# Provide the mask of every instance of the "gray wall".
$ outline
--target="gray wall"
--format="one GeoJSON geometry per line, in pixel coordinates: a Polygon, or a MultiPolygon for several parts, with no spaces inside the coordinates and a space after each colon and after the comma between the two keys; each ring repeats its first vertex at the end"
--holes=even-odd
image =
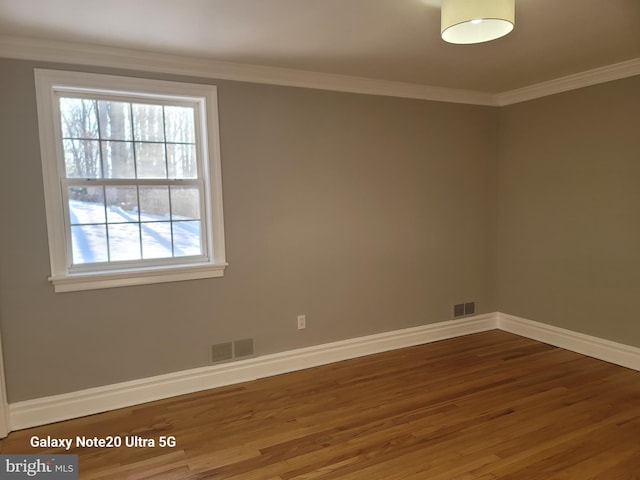
{"type": "Polygon", "coordinates": [[[498,280],[498,306],[500,311],[640,347],[640,325],[638,310],[640,303],[640,76],[629,78],[506,107],[500,111],[498,280]]]}
{"type": "MultiPolygon", "coordinates": [[[[450,319],[452,303],[476,300],[478,313],[496,311],[495,275],[498,109],[492,108],[221,81],[217,82],[219,98],[227,257],[230,264],[223,278],[81,292],[55,294],[47,279],[49,266],[33,75],[33,68],[52,65],[0,59],[0,312],[9,400],[13,402],[201,366],[209,364],[210,344],[249,337],[254,338],[258,355],[450,319]],[[307,314],[307,330],[296,330],[296,314],[307,314]]],[[[172,76],[144,75],[150,78],[178,79],[172,76]]]]}

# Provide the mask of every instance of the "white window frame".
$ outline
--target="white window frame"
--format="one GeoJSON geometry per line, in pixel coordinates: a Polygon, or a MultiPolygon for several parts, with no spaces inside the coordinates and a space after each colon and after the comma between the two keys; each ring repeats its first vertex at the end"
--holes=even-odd
{"type": "Polygon", "coordinates": [[[173,82],[66,71],[34,69],[45,201],[51,269],[49,280],[53,283],[56,292],[64,292],[208,278],[222,276],[226,267],[223,216],[220,149],[216,86],[173,82]],[[137,262],[114,268],[114,266],[72,268],[71,243],[67,230],[64,203],[65,199],[64,186],[65,173],[58,99],[60,93],[84,93],[88,95],[107,95],[121,98],[130,102],[132,98],[193,103],[197,105],[196,140],[204,184],[204,211],[201,215],[203,238],[204,260],[196,262],[178,259],[137,262]]]}

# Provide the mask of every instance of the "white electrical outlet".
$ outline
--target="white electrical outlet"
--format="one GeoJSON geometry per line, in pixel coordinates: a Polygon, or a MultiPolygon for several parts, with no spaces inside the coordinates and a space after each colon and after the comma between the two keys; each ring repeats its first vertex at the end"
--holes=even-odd
{"type": "Polygon", "coordinates": [[[297,328],[300,329],[305,329],[306,327],[306,316],[304,315],[298,315],[297,318],[297,328]]]}

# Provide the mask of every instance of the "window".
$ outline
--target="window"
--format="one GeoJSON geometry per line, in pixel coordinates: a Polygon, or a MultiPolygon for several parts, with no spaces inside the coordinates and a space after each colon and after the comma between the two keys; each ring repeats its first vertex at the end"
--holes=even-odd
{"type": "Polygon", "coordinates": [[[82,73],[45,70],[36,70],[35,74],[48,232],[52,274],[50,278],[57,292],[111,287],[222,276],[225,265],[216,87],[82,73]]]}

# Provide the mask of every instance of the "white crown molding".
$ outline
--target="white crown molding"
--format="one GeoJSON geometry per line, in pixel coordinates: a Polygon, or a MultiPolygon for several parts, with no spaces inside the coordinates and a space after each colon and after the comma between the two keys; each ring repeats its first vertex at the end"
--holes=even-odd
{"type": "Polygon", "coordinates": [[[185,394],[295,371],[362,356],[495,329],[497,320],[495,312],[456,320],[448,321],[351,339],[228,363],[204,367],[168,374],[10,404],[10,426],[13,431],[93,414],[185,394]]]}
{"type": "Polygon", "coordinates": [[[0,57],[87,66],[93,66],[228,80],[346,92],[478,105],[495,105],[494,95],[488,93],[415,84],[298,70],[218,61],[201,58],[75,43],[6,36],[0,36],[0,57]]]}
{"type": "Polygon", "coordinates": [[[512,333],[578,353],[636,370],[640,372],[640,348],[630,346],[546,324],[502,313],[497,313],[497,328],[512,333]]]}
{"type": "Polygon", "coordinates": [[[640,74],[640,58],[634,59],[602,67],[540,83],[495,95],[495,104],[499,106],[505,106],[551,95],[624,78],[640,74]]]}
{"type": "Polygon", "coordinates": [[[217,61],[203,58],[148,52],[136,50],[12,36],[0,36],[0,57],[75,65],[92,66],[228,80],[375,95],[490,106],[504,106],[609,81],[620,79],[640,74],[640,58],[634,59],[498,94],[391,81],[291,69],[217,61]]]}

